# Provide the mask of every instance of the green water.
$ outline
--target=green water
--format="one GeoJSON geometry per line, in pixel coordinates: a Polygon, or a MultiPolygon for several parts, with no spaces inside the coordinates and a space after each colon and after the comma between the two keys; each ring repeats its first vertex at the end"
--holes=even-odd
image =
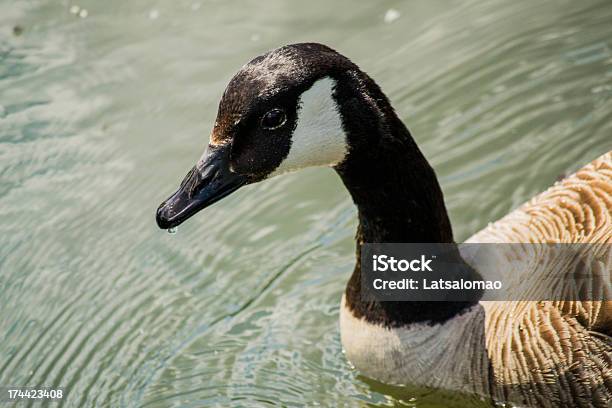
{"type": "Polygon", "coordinates": [[[415,388],[393,389],[359,376],[345,359],[339,342],[338,303],[353,264],[355,211],[337,176],[328,169],[312,169],[245,188],[182,225],[175,236],[158,230],[153,219],[156,206],[171,193],[202,151],[214,120],[217,102],[228,80],[243,63],[266,50],[289,42],[321,41],[347,54],[380,83],[439,174],[458,239],[464,239],[552,183],[557,177],[612,149],[612,4],[608,1],[458,1],[436,0],[389,1],[319,0],[306,2],[206,0],[152,1],[1,1],[0,10],[0,385],[65,387],[65,407],[258,406],[277,405],[372,406],[402,405],[426,407],[473,404],[453,394],[415,388]]]}

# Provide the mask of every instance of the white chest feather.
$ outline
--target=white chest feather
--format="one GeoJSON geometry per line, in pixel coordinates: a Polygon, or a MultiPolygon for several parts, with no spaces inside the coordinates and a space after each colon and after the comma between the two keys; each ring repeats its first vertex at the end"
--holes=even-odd
{"type": "Polygon", "coordinates": [[[486,395],[488,391],[488,363],[484,339],[484,312],[481,306],[477,305],[465,313],[442,324],[431,325],[419,323],[396,329],[390,329],[356,318],[347,307],[343,295],[340,318],[342,344],[348,358],[355,367],[366,376],[391,384],[412,384],[475,392],[486,395]]]}

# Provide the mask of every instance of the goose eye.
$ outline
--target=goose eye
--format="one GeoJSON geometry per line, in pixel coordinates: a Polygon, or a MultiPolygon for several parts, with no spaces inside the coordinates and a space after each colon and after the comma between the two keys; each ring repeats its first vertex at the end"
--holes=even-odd
{"type": "Polygon", "coordinates": [[[285,124],[286,120],[286,115],[282,110],[278,109],[274,109],[264,114],[261,120],[261,124],[262,128],[266,129],[271,130],[278,128],[285,124]]]}

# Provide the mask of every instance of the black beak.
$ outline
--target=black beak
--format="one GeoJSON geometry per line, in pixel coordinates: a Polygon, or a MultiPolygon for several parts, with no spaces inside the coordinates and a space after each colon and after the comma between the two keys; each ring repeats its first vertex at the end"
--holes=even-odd
{"type": "Polygon", "coordinates": [[[229,146],[208,146],[206,153],[197,165],[193,167],[184,179],[177,191],[159,206],[156,217],[159,228],[166,229],[176,227],[199,211],[209,206],[228,195],[247,183],[247,178],[231,171],[229,167],[229,146]]]}

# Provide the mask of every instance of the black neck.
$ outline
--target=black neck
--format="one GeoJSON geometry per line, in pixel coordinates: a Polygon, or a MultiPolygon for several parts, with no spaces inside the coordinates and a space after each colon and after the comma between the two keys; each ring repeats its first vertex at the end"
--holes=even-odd
{"type": "Polygon", "coordinates": [[[364,76],[361,83],[366,83],[364,91],[372,97],[363,102],[349,89],[352,85],[339,83],[336,95],[351,148],[348,158],[336,168],[358,209],[359,226],[357,232],[357,263],[346,289],[346,303],[356,317],[391,327],[395,327],[417,322],[443,322],[472,306],[476,302],[390,302],[362,301],[360,296],[361,278],[361,247],[363,243],[453,243],[453,233],[444,202],[443,195],[435,174],[404,125],[397,117],[383,93],[368,77],[364,76]],[[352,115],[358,115],[365,120],[356,125],[353,121],[345,120],[352,115]]]}

